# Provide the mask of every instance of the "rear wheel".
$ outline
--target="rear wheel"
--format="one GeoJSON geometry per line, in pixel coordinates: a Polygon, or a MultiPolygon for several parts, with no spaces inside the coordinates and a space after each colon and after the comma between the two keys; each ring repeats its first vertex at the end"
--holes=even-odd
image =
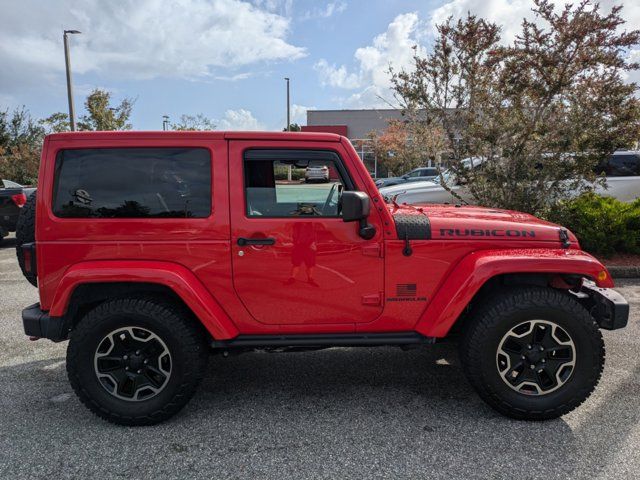
{"type": "Polygon", "coordinates": [[[471,384],[487,403],[502,414],[518,419],[541,420],[555,418],[571,411],[579,405],[591,394],[598,382],[604,365],[605,352],[603,339],[596,323],[584,307],[566,293],[548,288],[527,287],[510,290],[481,307],[467,327],[461,343],[461,358],[464,370],[471,384]]]}
{"type": "Polygon", "coordinates": [[[160,422],[174,415],[189,401],[205,372],[208,356],[208,349],[203,332],[179,308],[155,299],[143,298],[131,298],[114,300],[103,303],[85,315],[71,334],[67,354],[67,369],[70,382],[76,393],[84,404],[97,415],[112,422],[125,425],[147,425],[160,422]]]}

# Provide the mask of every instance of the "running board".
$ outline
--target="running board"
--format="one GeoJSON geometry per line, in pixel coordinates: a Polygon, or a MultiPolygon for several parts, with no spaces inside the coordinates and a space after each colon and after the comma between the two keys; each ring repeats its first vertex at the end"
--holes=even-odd
{"type": "Polygon", "coordinates": [[[212,348],[256,348],[279,347],[325,347],[336,346],[345,347],[368,346],[391,346],[435,343],[435,338],[423,336],[415,332],[399,332],[395,333],[353,334],[331,334],[309,335],[305,334],[287,335],[240,335],[230,340],[213,340],[211,344],[212,348]]]}

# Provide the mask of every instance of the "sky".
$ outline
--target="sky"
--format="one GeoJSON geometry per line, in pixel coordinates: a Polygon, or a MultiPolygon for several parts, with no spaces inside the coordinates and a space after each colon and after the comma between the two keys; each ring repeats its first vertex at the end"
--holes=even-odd
{"type": "MultiPolygon", "coordinates": [[[[513,38],[523,17],[531,17],[532,1],[526,0],[108,0],[0,0],[0,111],[24,106],[37,118],[67,109],[62,30],[75,28],[83,33],[70,38],[76,113],[81,116],[83,99],[96,87],[111,91],[115,102],[127,97],[136,100],[131,119],[135,130],[161,130],[163,114],[177,122],[182,114],[202,114],[212,119],[219,130],[282,130],[286,124],[286,94],[284,77],[291,78],[292,121],[305,125],[307,109],[388,108],[393,101],[387,68],[410,68],[413,45],[427,52],[434,36],[434,26],[450,17],[461,17],[469,11],[502,25],[505,42],[513,38]]],[[[602,0],[601,7],[608,10],[614,4],[624,4],[623,16],[631,29],[640,27],[640,0],[602,0]]],[[[640,62],[640,49],[628,53],[640,62]]],[[[640,80],[635,73],[631,80],[640,80]]]]}

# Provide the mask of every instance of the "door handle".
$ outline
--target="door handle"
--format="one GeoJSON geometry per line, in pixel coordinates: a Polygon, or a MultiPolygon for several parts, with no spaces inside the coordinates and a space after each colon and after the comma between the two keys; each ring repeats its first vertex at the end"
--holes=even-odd
{"type": "Polygon", "coordinates": [[[271,237],[265,238],[249,238],[239,237],[236,243],[240,246],[253,245],[274,245],[277,239],[271,237]]]}

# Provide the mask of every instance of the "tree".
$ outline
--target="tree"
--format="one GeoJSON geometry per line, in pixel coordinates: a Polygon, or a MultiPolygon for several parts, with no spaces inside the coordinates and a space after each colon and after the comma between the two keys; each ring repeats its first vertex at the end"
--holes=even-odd
{"type": "Polygon", "coordinates": [[[110,106],[111,93],[107,91],[95,88],[85,101],[85,108],[88,114],[82,116],[78,122],[78,130],[98,131],[115,130],[129,130],[133,127],[129,122],[134,100],[127,98],[123,99],[120,104],[114,107],[110,106]]]}
{"type": "Polygon", "coordinates": [[[57,112],[40,121],[40,123],[45,130],[46,134],[53,133],[58,133],[63,132],[71,130],[70,129],[69,115],[61,112],[57,112]]]}
{"type": "Polygon", "coordinates": [[[289,131],[294,132],[302,132],[301,127],[299,124],[295,123],[291,123],[289,126],[289,128],[285,127],[283,130],[283,132],[289,131]]]}
{"type": "Polygon", "coordinates": [[[621,7],[615,7],[608,13],[602,13],[597,5],[585,0],[576,5],[566,5],[556,13],[553,3],[547,0],[535,0],[534,21],[523,20],[521,31],[512,44],[502,45],[498,26],[469,14],[465,19],[440,25],[432,53],[422,57],[416,52],[412,71],[391,72],[393,85],[398,99],[407,111],[423,110],[431,121],[437,121],[444,129],[453,160],[452,168],[480,204],[521,210],[537,214],[543,213],[572,192],[589,190],[597,180],[593,172],[596,163],[618,148],[630,145],[640,136],[640,101],[634,95],[638,86],[623,81],[625,72],[639,67],[625,58],[625,53],[639,43],[640,31],[622,31],[621,7]],[[481,168],[466,169],[462,160],[469,157],[480,158],[481,168]]]}
{"type": "Polygon", "coordinates": [[[387,129],[381,133],[373,131],[368,134],[366,140],[370,145],[379,162],[394,174],[399,175],[417,167],[426,165],[431,160],[438,161],[441,153],[446,150],[447,146],[444,131],[439,126],[425,120],[420,121],[412,118],[406,121],[394,120],[389,122],[387,129]]]}
{"type": "Polygon", "coordinates": [[[35,184],[37,181],[42,141],[44,134],[44,130],[31,116],[27,110],[23,108],[14,110],[11,116],[8,111],[0,112],[0,179],[9,179],[22,184],[35,184]]]}
{"type": "Polygon", "coordinates": [[[215,130],[216,126],[214,122],[203,114],[198,114],[196,115],[181,115],[179,123],[172,125],[172,130],[185,131],[206,131],[215,130]]]}

